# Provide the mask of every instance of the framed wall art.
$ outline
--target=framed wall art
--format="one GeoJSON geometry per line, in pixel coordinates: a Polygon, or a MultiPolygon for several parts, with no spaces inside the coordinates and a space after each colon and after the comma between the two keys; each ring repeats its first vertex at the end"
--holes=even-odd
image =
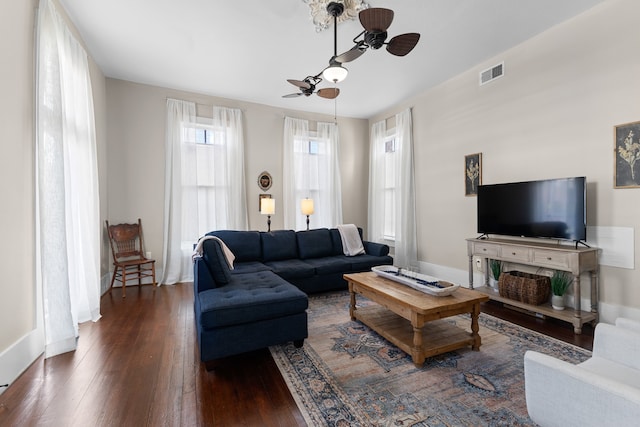
{"type": "Polygon", "coordinates": [[[636,122],[614,126],[614,188],[640,188],[640,121],[636,122]]]}
{"type": "Polygon", "coordinates": [[[478,186],[482,184],[482,154],[480,153],[465,155],[465,171],[464,175],[465,189],[465,196],[477,196],[478,186]]]}
{"type": "Polygon", "coordinates": [[[272,178],[271,176],[268,172],[264,171],[259,174],[258,181],[258,185],[262,191],[266,191],[270,189],[272,185],[272,178]]]}

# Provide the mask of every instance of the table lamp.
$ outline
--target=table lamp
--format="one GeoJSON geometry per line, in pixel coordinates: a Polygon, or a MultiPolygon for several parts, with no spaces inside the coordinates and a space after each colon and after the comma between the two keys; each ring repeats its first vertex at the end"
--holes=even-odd
{"type": "Polygon", "coordinates": [[[271,198],[262,198],[260,202],[260,213],[263,215],[267,215],[268,219],[267,221],[268,227],[268,232],[270,232],[271,219],[270,218],[271,215],[275,214],[275,199],[271,198]]]}
{"type": "Polygon", "coordinates": [[[306,216],[306,220],[307,230],[309,230],[309,216],[313,214],[314,212],[314,204],[313,199],[306,198],[301,200],[301,213],[306,216]]]}

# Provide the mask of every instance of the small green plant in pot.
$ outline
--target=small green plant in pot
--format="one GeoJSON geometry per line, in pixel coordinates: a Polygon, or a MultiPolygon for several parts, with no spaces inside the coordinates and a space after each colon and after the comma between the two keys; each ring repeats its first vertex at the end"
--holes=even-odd
{"type": "Polygon", "coordinates": [[[497,289],[498,287],[498,282],[500,275],[502,271],[502,262],[498,260],[492,259],[489,261],[490,275],[490,283],[492,288],[497,289]]]}
{"type": "Polygon", "coordinates": [[[570,273],[562,271],[554,271],[554,273],[550,279],[552,295],[551,303],[553,308],[558,310],[562,310],[565,308],[564,301],[564,296],[568,289],[571,285],[573,281],[573,277],[570,273]]]}

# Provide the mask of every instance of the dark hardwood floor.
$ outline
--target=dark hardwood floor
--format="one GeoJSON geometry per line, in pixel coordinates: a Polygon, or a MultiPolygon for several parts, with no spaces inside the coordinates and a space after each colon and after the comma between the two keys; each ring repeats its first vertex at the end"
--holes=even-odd
{"type": "MultiPolygon", "coordinates": [[[[77,351],[45,360],[41,357],[0,396],[0,426],[276,426],[304,426],[305,422],[268,351],[264,350],[225,359],[212,371],[206,371],[198,358],[194,330],[192,285],[188,283],[174,286],[128,288],[126,299],[121,298],[120,288],[102,297],[102,319],[95,323],[89,322],[81,325],[77,351]]],[[[574,335],[571,325],[550,319],[542,320],[532,316],[503,308],[501,304],[490,302],[483,305],[482,311],[588,349],[592,349],[593,327],[584,327],[582,335],[574,335]]]]}

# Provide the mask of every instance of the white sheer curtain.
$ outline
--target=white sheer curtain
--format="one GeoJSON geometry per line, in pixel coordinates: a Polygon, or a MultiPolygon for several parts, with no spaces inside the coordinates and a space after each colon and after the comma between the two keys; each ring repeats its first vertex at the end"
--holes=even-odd
{"type": "Polygon", "coordinates": [[[317,132],[309,132],[309,121],[286,117],[284,127],[284,156],[283,160],[284,194],[283,199],[284,225],[286,229],[294,229],[298,230],[306,228],[306,217],[300,213],[300,201],[305,198],[310,198],[314,200],[314,212],[310,220],[310,228],[333,227],[342,222],[342,202],[339,160],[339,129],[335,123],[319,123],[317,132]]]}
{"type": "Polygon", "coordinates": [[[90,320],[97,321],[100,317],[100,227],[97,158],[92,91],[86,52],[72,35],[50,0],[40,0],[38,18],[37,119],[36,162],[36,210],[37,280],[42,287],[43,297],[45,340],[45,358],[76,349],[79,323],[90,320]]]}
{"type": "Polygon", "coordinates": [[[372,124],[370,142],[369,192],[368,227],[368,236],[371,241],[382,243],[384,242],[385,201],[385,148],[384,143],[386,135],[386,125],[385,120],[372,124]]]}
{"type": "Polygon", "coordinates": [[[297,152],[301,149],[295,145],[300,145],[302,141],[308,141],[310,137],[309,126],[308,121],[289,117],[285,117],[284,126],[283,157],[283,193],[282,208],[284,215],[284,229],[301,229],[297,224],[298,218],[301,214],[298,207],[298,196],[297,192],[300,169],[296,162],[297,152]]]}
{"type": "Polygon", "coordinates": [[[415,267],[417,263],[417,253],[415,207],[415,193],[411,109],[395,115],[396,123],[395,133],[391,138],[387,133],[385,121],[374,123],[371,130],[370,146],[369,206],[368,225],[369,239],[378,242],[389,242],[385,239],[392,239],[391,244],[394,248],[394,265],[402,267],[415,267]],[[385,235],[385,229],[389,228],[391,223],[390,236],[385,235]],[[388,148],[387,143],[391,144],[388,148]]]}
{"type": "Polygon", "coordinates": [[[396,183],[399,191],[396,192],[396,235],[394,257],[394,263],[398,266],[415,267],[417,263],[416,223],[415,212],[415,193],[413,147],[411,110],[408,109],[396,115],[396,151],[398,163],[396,169],[396,183]]]}
{"type": "Polygon", "coordinates": [[[337,123],[326,123],[318,122],[318,138],[322,141],[327,141],[326,148],[326,156],[325,169],[326,178],[322,173],[318,175],[319,185],[320,188],[325,187],[327,191],[322,191],[316,203],[320,206],[319,213],[323,216],[314,218],[314,222],[317,222],[317,227],[325,226],[328,227],[334,227],[343,222],[342,209],[341,178],[339,160],[339,129],[337,123]],[[330,207],[330,209],[321,209],[325,205],[330,207]]]}
{"type": "Polygon", "coordinates": [[[192,260],[193,246],[202,235],[215,229],[227,229],[246,230],[248,226],[244,171],[244,149],[242,115],[240,110],[213,106],[213,117],[205,118],[196,117],[196,105],[190,102],[168,99],[167,104],[165,203],[163,270],[162,284],[172,284],[193,280],[192,260]]]}

